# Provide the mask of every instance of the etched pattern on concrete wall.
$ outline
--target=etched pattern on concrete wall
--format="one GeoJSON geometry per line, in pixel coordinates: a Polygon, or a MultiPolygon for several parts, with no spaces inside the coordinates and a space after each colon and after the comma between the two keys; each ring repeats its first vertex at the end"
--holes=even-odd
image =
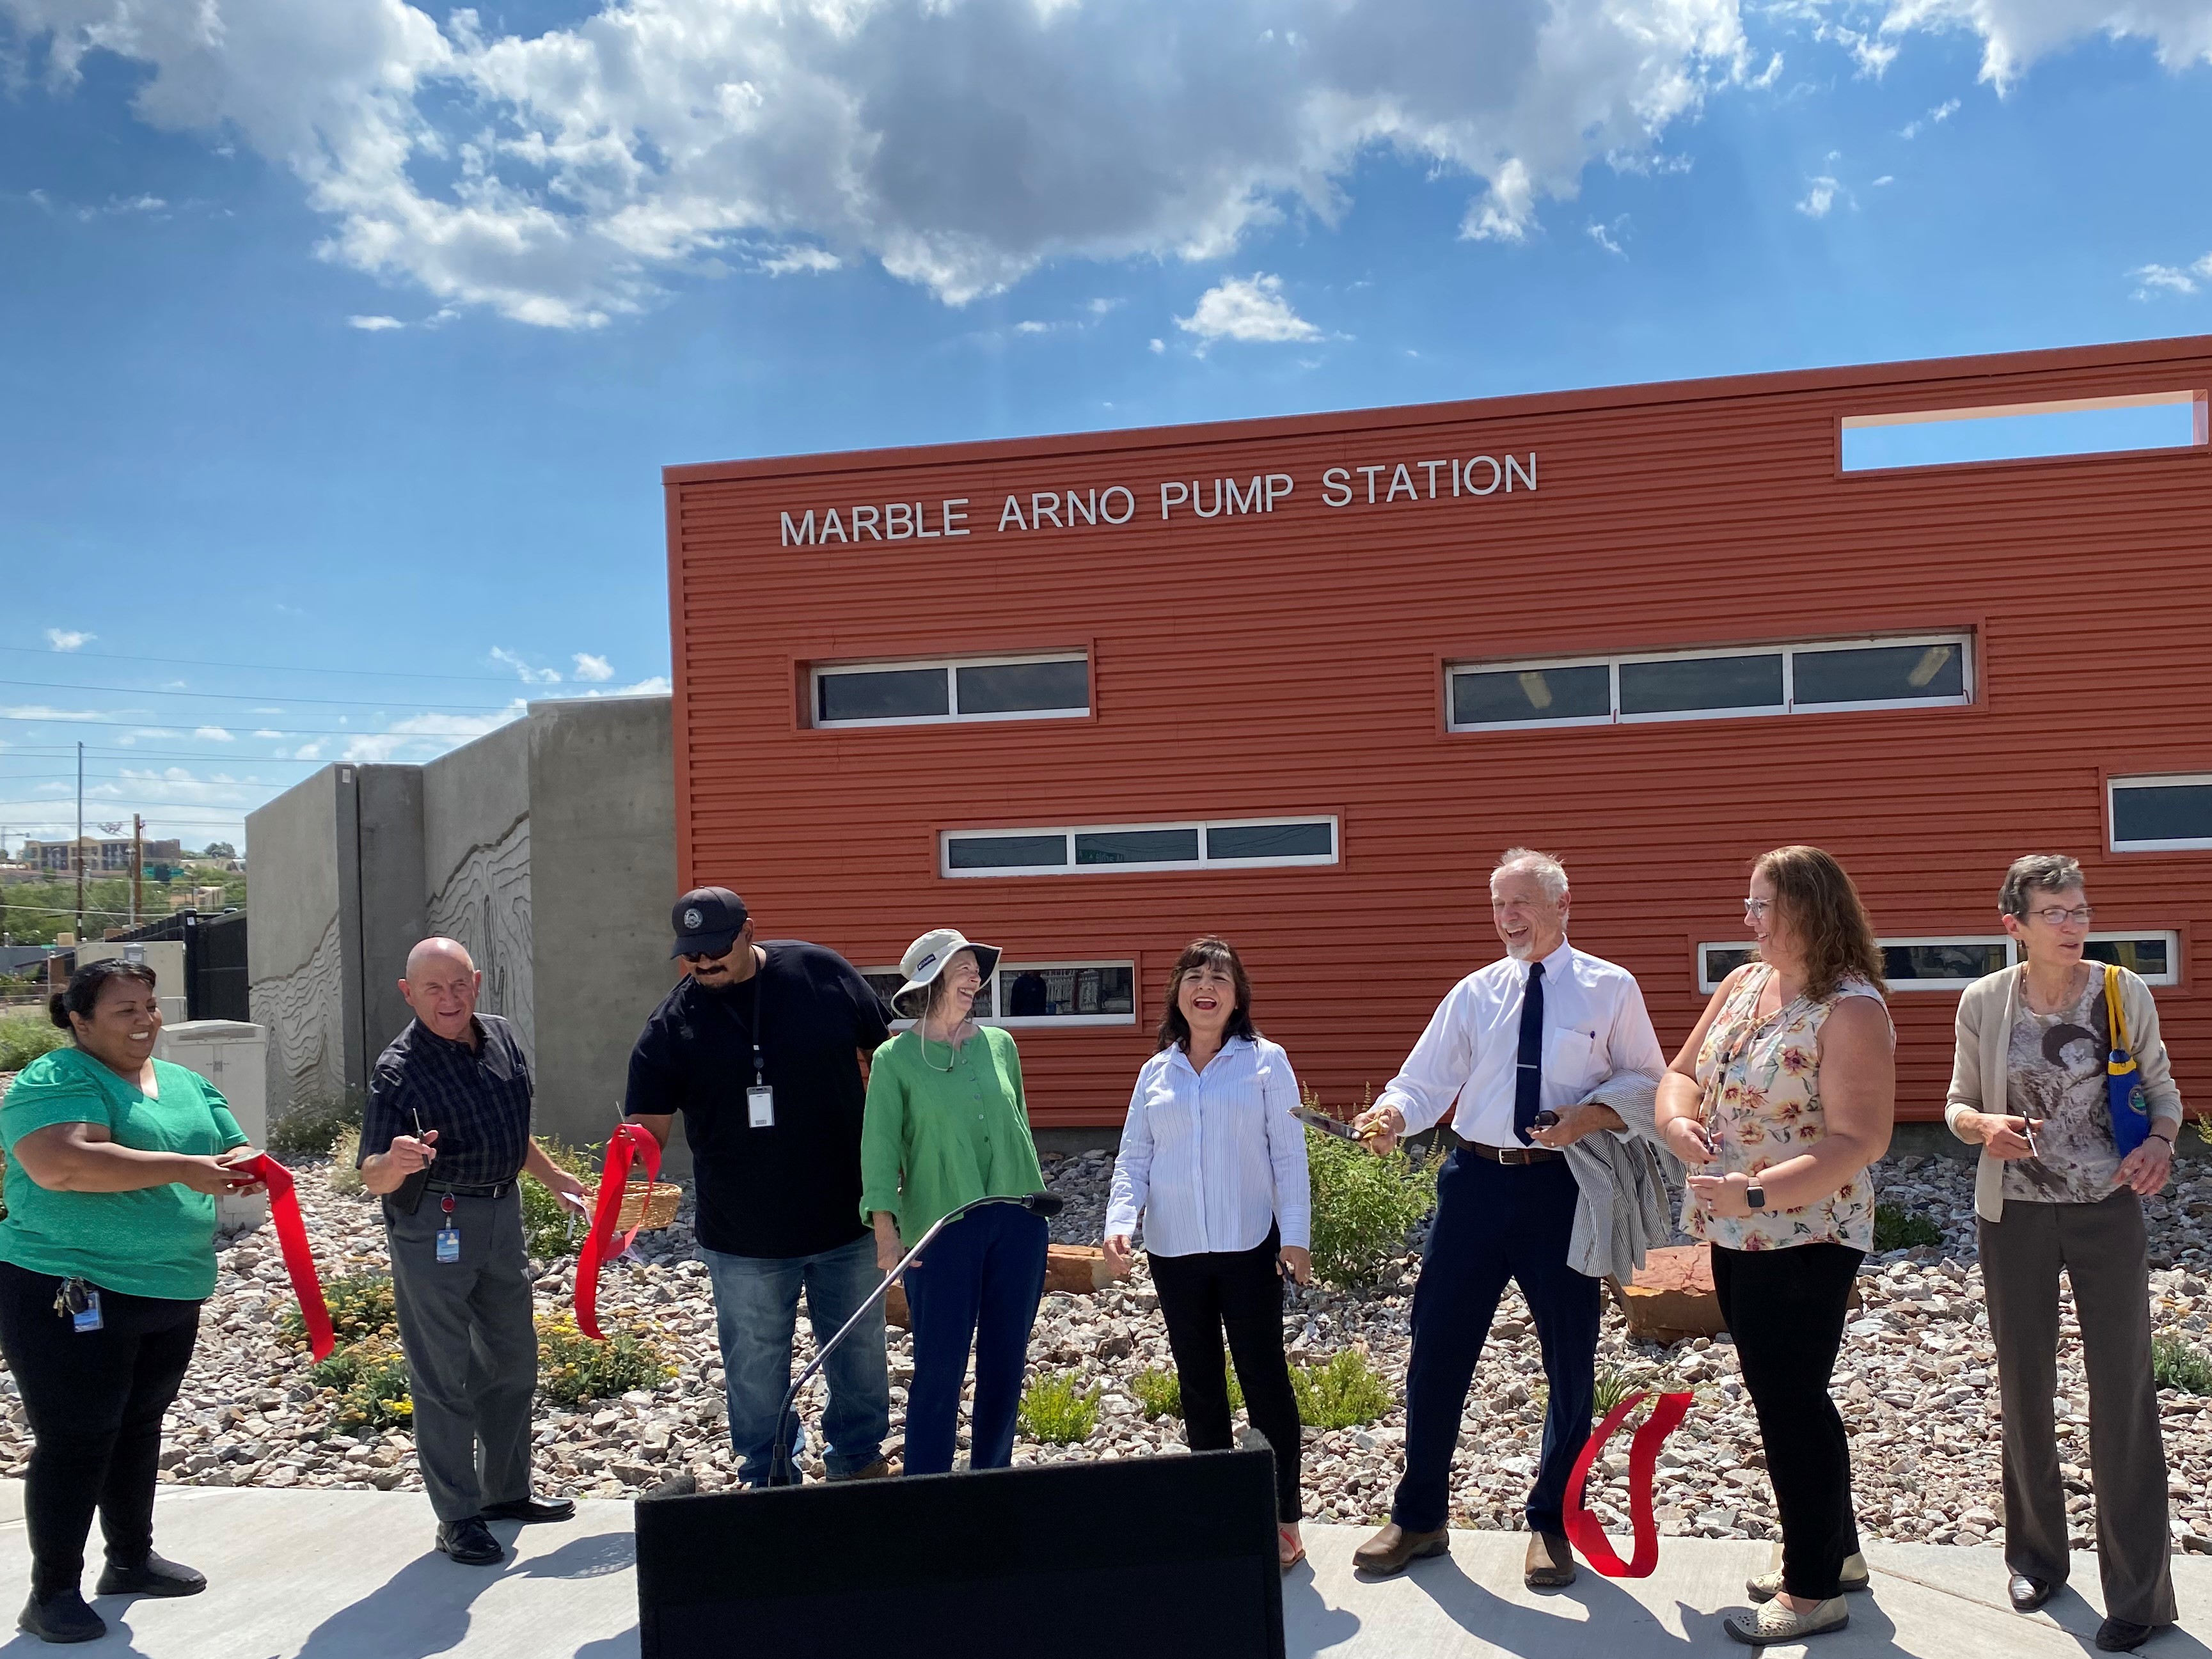
{"type": "Polygon", "coordinates": [[[339,919],[333,914],[307,960],[289,972],[252,982],[249,992],[252,1018],[270,1034],[267,1056],[268,1108],[272,1119],[304,1097],[334,1095],[344,1087],[344,1066],[340,1022],[344,1018],[339,919]]]}
{"type": "Polygon", "coordinates": [[[483,976],[479,1010],[503,1016],[512,1023],[526,1051],[535,1061],[529,817],[526,812],[490,842],[474,844],[428,898],[428,920],[433,932],[456,939],[468,947],[483,976]]]}

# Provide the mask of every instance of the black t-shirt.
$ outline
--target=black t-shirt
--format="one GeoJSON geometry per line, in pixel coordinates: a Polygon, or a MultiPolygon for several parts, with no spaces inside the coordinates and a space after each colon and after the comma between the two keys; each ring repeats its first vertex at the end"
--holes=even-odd
{"type": "Polygon", "coordinates": [[[833,951],[799,940],[761,941],[767,963],[752,978],[727,989],[708,989],[685,975],[649,1018],[631,1055],[625,1109],[632,1115],[682,1115],[694,1158],[698,1239],[708,1250],[752,1257],[795,1257],[832,1249],[861,1236],[860,1144],[866,1092],[857,1058],[888,1040],[890,1012],[859,972],[833,951]],[[753,1024],[761,1021],[764,1080],[774,1091],[774,1126],[750,1128],[745,1091],[754,1085],[753,1024]]]}

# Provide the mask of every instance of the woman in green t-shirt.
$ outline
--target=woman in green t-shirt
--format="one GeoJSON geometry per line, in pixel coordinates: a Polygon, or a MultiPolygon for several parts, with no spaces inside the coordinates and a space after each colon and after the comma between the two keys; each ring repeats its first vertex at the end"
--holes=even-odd
{"type": "MultiPolygon", "coordinates": [[[[894,1011],[916,1023],[878,1048],[872,1061],[862,1133],[862,1218],[875,1228],[879,1267],[886,1272],[941,1218],[984,1196],[1024,1197],[1045,1187],[1026,1116],[1018,1054],[1008,1032],[975,1024],[972,1006],[1001,954],[947,927],[922,935],[902,958],[906,981],[891,1000],[894,1011]]],[[[944,1229],[906,1273],[915,1369],[905,1419],[904,1471],[915,1474],[947,1473],[954,1463],[958,1408],[972,1341],[975,1376],[969,1468],[981,1470],[1010,1464],[1030,1334],[1042,1296],[1048,1234],[1045,1219],[1012,1203],[978,1207],[944,1229]]]]}
{"type": "Polygon", "coordinates": [[[221,1096],[191,1071],[151,1057],[161,1024],[153,972],[142,963],[112,958],[81,966],[52,1006],[53,1023],[72,1032],[74,1045],[42,1056],[18,1077],[0,1104],[6,1216],[0,1223],[0,1348],[15,1380],[34,1439],[24,1491],[33,1588],[18,1626],[49,1643],[94,1640],[106,1626],[80,1595],[83,1548],[97,1508],[107,1559],[95,1593],[176,1596],[204,1589],[204,1577],[152,1552],[152,1522],[161,1421],[191,1359],[202,1303],[215,1288],[216,1196],[259,1189],[232,1170],[246,1139],[221,1096]]]}

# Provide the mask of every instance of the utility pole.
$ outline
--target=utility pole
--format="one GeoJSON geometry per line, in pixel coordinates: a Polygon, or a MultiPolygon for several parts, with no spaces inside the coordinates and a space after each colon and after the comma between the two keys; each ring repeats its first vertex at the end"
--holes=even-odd
{"type": "Polygon", "coordinates": [[[76,873],[75,937],[81,945],[84,940],[84,890],[85,886],[83,812],[83,742],[80,740],[76,743],[77,777],[76,797],[76,827],[72,854],[76,873]]]}
{"type": "Polygon", "coordinates": [[[133,812],[131,897],[131,926],[135,928],[140,924],[143,896],[143,822],[142,815],[133,812]]]}

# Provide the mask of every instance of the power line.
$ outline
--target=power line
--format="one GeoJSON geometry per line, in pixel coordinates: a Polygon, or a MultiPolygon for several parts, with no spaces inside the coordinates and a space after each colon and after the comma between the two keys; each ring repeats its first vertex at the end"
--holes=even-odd
{"type": "MultiPolygon", "coordinates": [[[[328,763],[319,758],[279,755],[243,755],[234,751],[174,751],[119,746],[87,745],[84,751],[89,755],[167,759],[234,760],[256,763],[282,763],[318,765],[328,763]]],[[[53,755],[74,755],[75,745],[24,744],[0,750],[0,757],[35,757],[53,755]]]]}
{"type": "MultiPolygon", "coordinates": [[[[462,742],[484,733],[475,732],[447,733],[380,732],[363,727],[263,729],[282,737],[393,737],[406,740],[434,740],[446,737],[462,742]]],[[[150,722],[145,719],[112,720],[73,715],[30,714],[0,712],[0,720],[35,724],[118,728],[147,726],[150,722]]],[[[522,710],[514,710],[514,716],[520,719],[522,710]]]]}
{"type": "Polygon", "coordinates": [[[0,646],[0,652],[48,657],[58,654],[78,659],[89,659],[183,666],[218,668],[288,674],[303,673],[449,682],[471,682],[514,684],[518,678],[507,675],[441,674],[378,670],[360,670],[313,666],[244,664],[211,660],[78,650],[64,653],[41,647],[0,646]]]}
{"type": "MultiPolygon", "coordinates": [[[[72,691],[100,692],[143,696],[178,697],[265,702],[270,693],[223,693],[142,687],[131,688],[99,684],[0,678],[0,685],[72,691]]],[[[280,693],[288,702],[347,707],[378,706],[467,713],[501,712],[507,705],[461,705],[447,702],[425,703],[398,702],[382,698],[357,698],[338,699],[294,696],[280,693]]]]}

